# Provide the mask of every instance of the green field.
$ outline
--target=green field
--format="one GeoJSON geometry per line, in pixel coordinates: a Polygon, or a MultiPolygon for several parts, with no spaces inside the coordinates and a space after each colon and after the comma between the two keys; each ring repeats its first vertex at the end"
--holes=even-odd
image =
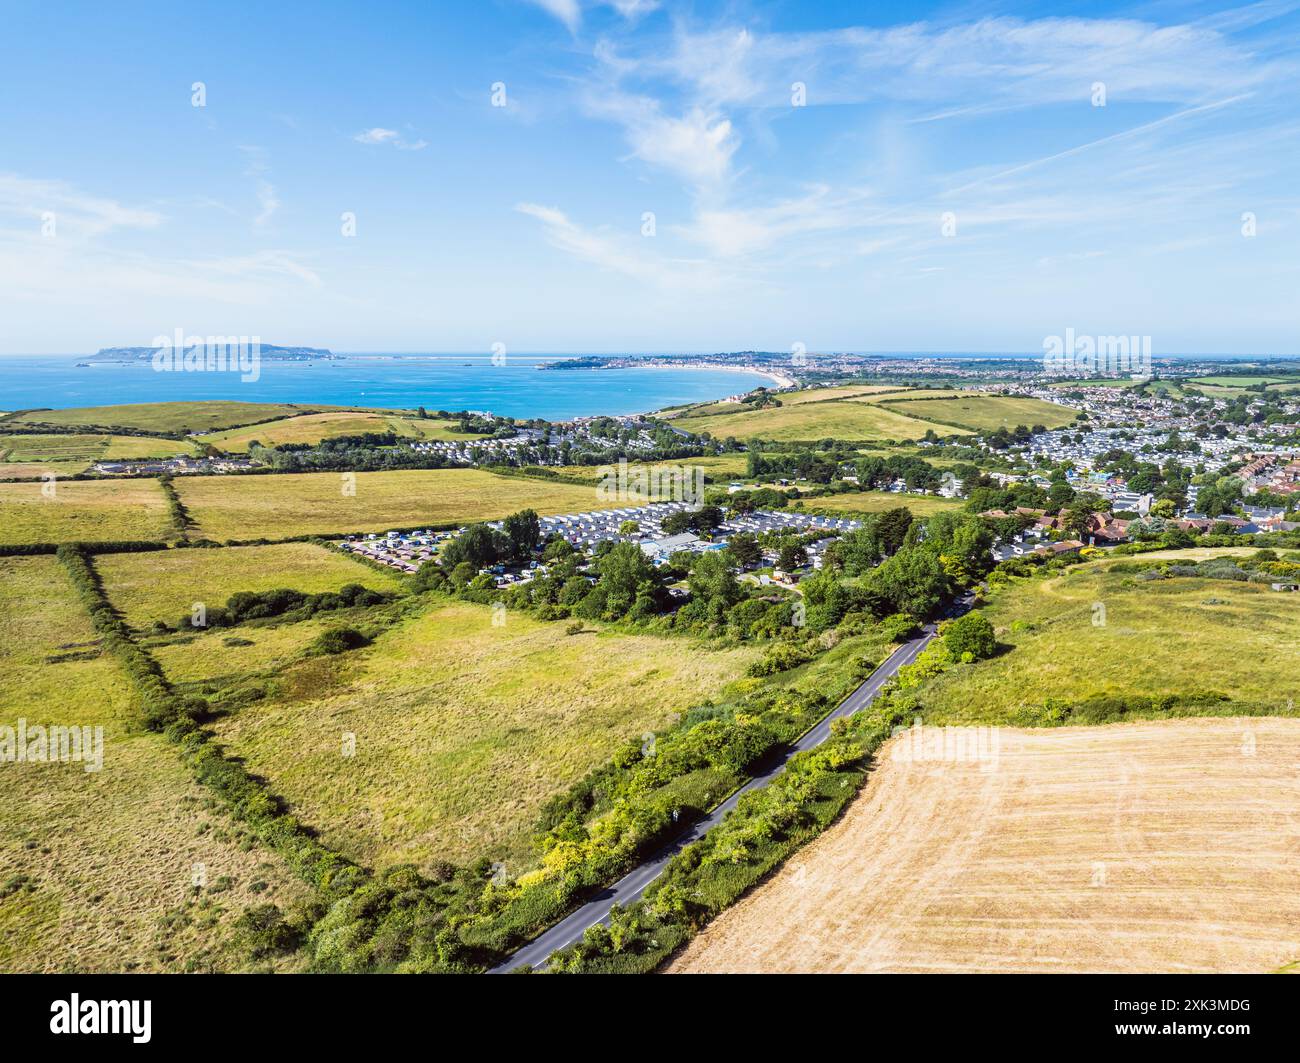
{"type": "Polygon", "coordinates": [[[898,507],[907,507],[916,517],[928,517],[934,513],[961,508],[961,501],[933,495],[871,491],[838,494],[804,499],[805,508],[810,511],[824,511],[838,515],[861,513],[865,514],[881,512],[898,507]]]}
{"type": "Polygon", "coordinates": [[[202,686],[191,688],[198,693],[207,693],[207,683],[229,691],[252,685],[249,681],[264,682],[279,696],[302,696],[301,683],[311,677],[311,669],[290,670],[283,681],[277,673],[304,657],[312,642],[324,631],[342,626],[365,627],[374,625],[380,610],[359,608],[324,612],[304,621],[265,625],[247,624],[234,628],[220,628],[147,640],[150,652],[173,683],[202,686]]]}
{"type": "Polygon", "coordinates": [[[690,408],[671,418],[674,425],[688,431],[741,440],[756,438],[781,442],[814,441],[829,438],[846,441],[913,441],[933,432],[942,436],[956,436],[1041,423],[1052,429],[1073,422],[1075,411],[1036,399],[1003,396],[946,388],[906,390],[894,387],[845,387],[812,390],[780,396],[784,406],[753,410],[734,404],[713,404],[690,408]]]}
{"type": "Polygon", "coordinates": [[[835,387],[811,388],[789,393],[782,393],[776,397],[784,406],[805,404],[809,402],[819,402],[873,396],[894,393],[902,393],[903,390],[896,385],[847,385],[835,387]]]}
{"type": "Polygon", "coordinates": [[[89,773],[78,763],[0,763],[0,972],[240,970],[246,961],[230,944],[231,923],[246,907],[269,900],[286,906],[306,893],[275,858],[237,838],[224,816],[210,814],[211,798],[194,784],[170,743],[133,725],[134,698],[125,676],[111,658],[101,655],[92,628],[60,564],[53,557],[0,559],[0,723],[12,727],[20,717],[29,724],[103,727],[103,769],[89,773]],[[207,884],[198,890],[191,885],[197,872],[207,884]]]}
{"type": "Polygon", "coordinates": [[[759,651],[749,648],[718,650],[680,640],[609,632],[567,636],[564,626],[510,612],[503,626],[494,626],[490,608],[466,603],[436,604],[341,661],[313,658],[288,668],[282,678],[287,695],[247,706],[218,725],[224,742],[293,803],[296,813],[321,831],[326,843],[371,865],[491,856],[515,867],[531,858],[529,832],[541,803],[605,760],[626,740],[655,728],[739,676],[759,651]],[[355,756],[342,755],[344,734],[355,734],[355,756]]]}
{"type": "Polygon", "coordinates": [[[416,439],[451,440],[472,439],[476,436],[457,432],[453,421],[415,418],[377,412],[340,411],[325,413],[306,414],[246,427],[205,434],[199,441],[229,452],[247,452],[250,442],[256,441],[265,446],[276,446],[288,443],[315,443],[339,436],[391,432],[416,439]]]}
{"type": "MultiPolygon", "coordinates": [[[[747,469],[747,456],[741,452],[714,456],[694,457],[648,463],[628,462],[628,477],[630,482],[643,469],[648,477],[652,471],[701,468],[710,482],[719,482],[744,477],[747,469]]],[[[556,470],[566,476],[599,481],[613,472],[616,476],[619,466],[592,466],[581,465],[563,467],[556,470]]]]}
{"type": "Polygon", "coordinates": [[[151,479],[107,481],[66,481],[52,483],[0,483],[0,544],[23,544],[45,542],[143,540],[157,541],[172,537],[174,533],[164,496],[158,481],[151,479]],[[52,487],[52,495],[45,492],[52,487]]]}
{"type": "Polygon", "coordinates": [[[122,427],[163,433],[212,431],[307,412],[334,409],[328,406],[275,403],[247,403],[228,401],[197,401],[193,402],[168,402],[30,411],[12,417],[13,423],[35,423],[73,426],[122,427]]]}
{"type": "Polygon", "coordinates": [[[1128,378],[1091,378],[1078,380],[1058,380],[1050,382],[1048,386],[1053,388],[1070,390],[1079,388],[1098,387],[1121,388],[1131,388],[1139,386],[1142,382],[1128,378]]]}
{"type": "Polygon", "coordinates": [[[195,454],[194,448],[186,442],[140,436],[78,434],[0,434],[0,459],[9,462],[64,462],[79,461],[83,468],[92,461],[103,460],[166,457],[195,454]]]}
{"type": "MultiPolygon", "coordinates": [[[[1108,561],[1080,566],[1048,579],[1022,581],[995,591],[985,612],[1010,650],[996,658],[947,672],[921,691],[922,706],[939,721],[1026,724],[1050,722],[1043,705],[1048,697],[1070,704],[1097,694],[1111,697],[1221,693],[1232,699],[1222,712],[1277,711],[1300,697],[1300,668],[1296,667],[1296,633],[1300,628],[1300,595],[1272,592],[1267,586],[1194,577],[1140,583],[1108,561]]],[[[1157,560],[1192,562],[1234,551],[1206,550],[1140,555],[1141,564],[1157,560]]]]}
{"type": "Polygon", "coordinates": [[[848,441],[893,439],[910,440],[920,438],[932,430],[945,435],[968,434],[960,429],[946,429],[905,415],[881,404],[852,400],[834,400],[823,402],[809,402],[736,414],[697,416],[693,413],[673,419],[673,425],[694,433],[707,432],[718,438],[734,437],[739,440],[758,438],[782,442],[797,441],[813,441],[828,438],[848,441]]]}
{"type": "Polygon", "coordinates": [[[288,543],[275,545],[216,549],[181,549],[158,552],[103,555],[95,562],[109,599],[133,628],[144,629],[157,619],[171,623],[190,613],[193,603],[202,602],[208,606],[223,605],[232,594],[241,591],[260,592],[283,588],[309,593],[332,591],[352,582],[379,591],[394,591],[400,588],[400,579],[313,543],[288,543]]]}
{"type": "Polygon", "coordinates": [[[232,477],[178,477],[175,488],[198,526],[198,535],[219,541],[290,537],[308,534],[335,534],[498,519],[529,506],[542,515],[591,510],[599,506],[595,488],[522,477],[508,477],[471,469],[449,469],[359,473],[355,474],[324,473],[232,477]],[[355,493],[343,493],[355,481],[355,493]]]}
{"type": "Polygon", "coordinates": [[[1049,429],[1062,427],[1074,422],[1076,412],[1070,408],[1030,398],[966,394],[959,398],[947,399],[884,399],[881,404],[904,414],[960,426],[980,432],[994,431],[1000,428],[1012,429],[1019,425],[1043,424],[1049,429]]]}
{"type": "Polygon", "coordinates": [[[1286,377],[1278,376],[1219,375],[1195,378],[1192,383],[1231,388],[1242,388],[1261,385],[1273,386],[1272,385],[1300,383],[1295,376],[1286,377]]]}

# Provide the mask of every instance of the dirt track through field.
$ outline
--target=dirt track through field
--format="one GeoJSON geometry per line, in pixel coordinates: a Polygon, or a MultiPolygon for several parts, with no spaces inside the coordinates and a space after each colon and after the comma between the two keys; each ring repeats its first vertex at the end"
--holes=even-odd
{"type": "Polygon", "coordinates": [[[907,738],[888,743],[868,784],[836,826],[796,855],[775,877],[717,919],[669,966],[672,973],[753,972],[1271,971],[1300,958],[1300,720],[1243,717],[998,732],[996,765],[897,760],[893,749],[907,738]]]}

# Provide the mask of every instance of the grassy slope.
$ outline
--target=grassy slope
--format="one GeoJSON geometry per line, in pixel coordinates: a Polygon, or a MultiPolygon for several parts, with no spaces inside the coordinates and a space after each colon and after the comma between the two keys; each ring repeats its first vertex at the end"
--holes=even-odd
{"type": "Polygon", "coordinates": [[[715,651],[684,641],[611,633],[566,636],[564,624],[545,624],[512,612],[503,627],[493,627],[491,609],[466,603],[441,604],[380,636],[374,645],[340,661],[315,659],[293,666],[285,676],[287,695],[249,706],[219,725],[224,738],[298,808],[304,819],[320,828],[326,841],[355,857],[382,866],[403,860],[464,859],[486,854],[511,861],[512,868],[529,857],[528,833],[541,803],[611,755],[628,738],[654,728],[739,675],[756,654],[754,649],[715,651]],[[356,757],[341,756],[343,733],[356,734],[356,757]]]}
{"type": "MultiPolygon", "coordinates": [[[[778,441],[817,440],[830,437],[845,440],[917,439],[936,426],[907,416],[884,406],[860,401],[811,402],[738,414],[706,417],[689,416],[673,421],[677,426],[692,432],[709,432],[720,437],[734,437],[741,440],[758,437],[778,441]]],[[[962,434],[960,430],[954,429],[940,434],[962,434]]]]}
{"type": "Polygon", "coordinates": [[[500,477],[484,471],[458,469],[355,473],[355,495],[343,495],[344,480],[340,473],[321,473],[241,477],[187,477],[176,480],[176,490],[199,526],[199,534],[218,540],[291,537],[295,535],[384,530],[397,527],[497,519],[528,506],[543,515],[588,510],[599,506],[595,488],[516,477],[500,477]]]}
{"type": "Polygon", "coordinates": [[[53,498],[43,494],[43,483],[0,483],[0,544],[22,544],[38,542],[97,541],[140,539],[160,540],[171,536],[172,528],[165,500],[159,483],[151,478],[134,480],[61,482],[54,484],[53,498]]]}
{"type": "Polygon", "coordinates": [[[14,423],[43,423],[73,426],[77,425],[118,426],[156,432],[197,431],[211,431],[307,411],[336,409],[328,406],[275,403],[247,403],[228,401],[194,401],[149,403],[36,411],[14,418],[14,423]]]}
{"type": "Polygon", "coordinates": [[[103,555],[96,563],[110,600],[132,626],[142,629],[158,619],[172,622],[189,613],[194,602],[221,606],[236,591],[266,591],[283,587],[308,593],[334,591],[346,584],[358,583],[376,590],[397,590],[399,579],[309,542],[221,549],[183,549],[160,553],[103,555]]]}
{"type": "Polygon", "coordinates": [[[134,712],[129,684],[112,659],[98,655],[93,645],[62,652],[60,646],[93,643],[94,633],[58,561],[46,558],[0,559],[0,723],[54,723],[104,727],[104,769],[89,773],[79,764],[0,764],[0,896],[17,876],[27,876],[33,889],[20,886],[0,899],[0,971],[61,971],[181,970],[191,965],[233,970],[243,961],[226,946],[231,920],[249,905],[269,900],[284,904],[303,896],[303,887],[262,850],[246,850],[228,835],[228,819],[207,812],[209,799],[191,780],[173,748],[162,736],[139,732],[128,726],[134,712]],[[190,883],[197,864],[204,864],[208,887],[198,894],[205,907],[198,907],[190,883]],[[46,663],[61,653],[90,652],[91,659],[46,663]],[[220,889],[222,876],[232,879],[229,889],[220,889]]]}
{"type": "MultiPolygon", "coordinates": [[[[923,705],[940,720],[1033,723],[1047,696],[1070,701],[1093,695],[1152,695],[1215,691],[1232,696],[1236,709],[1275,709],[1300,696],[1300,669],[1295,668],[1295,634],[1300,624],[1300,596],[1275,593],[1260,585],[1191,578],[1140,583],[1100,562],[1044,581],[1027,581],[996,593],[985,613],[1013,649],[998,658],[948,672],[922,691],[923,705]],[[1105,607],[1105,626],[1094,625],[1094,602],[1105,607]],[[1011,630],[1014,620],[1032,625],[1011,630]]],[[[1168,558],[1189,561],[1225,551],[1174,551],[1168,558]]]]}
{"type": "Polygon", "coordinates": [[[202,440],[228,452],[246,452],[251,441],[257,441],[268,446],[290,443],[316,443],[322,440],[346,435],[393,432],[416,439],[450,440],[476,438],[454,431],[454,422],[430,419],[423,420],[375,412],[342,411],[298,416],[256,425],[205,434],[202,440]]]}
{"type": "Polygon", "coordinates": [[[890,409],[898,412],[964,426],[981,431],[995,430],[1000,427],[1011,429],[1021,424],[1028,426],[1039,423],[1049,428],[1061,427],[1074,421],[1075,413],[1072,409],[1035,399],[988,395],[973,395],[949,400],[939,399],[903,399],[889,400],[885,403],[890,409]]]}

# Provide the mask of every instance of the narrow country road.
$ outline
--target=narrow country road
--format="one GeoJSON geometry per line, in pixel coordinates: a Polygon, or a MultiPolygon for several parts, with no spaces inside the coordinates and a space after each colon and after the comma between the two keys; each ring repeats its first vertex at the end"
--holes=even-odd
{"type": "MultiPolygon", "coordinates": [[[[767,786],[783,771],[788,760],[796,753],[814,748],[829,738],[832,720],[860,711],[873,700],[887,681],[903,666],[912,662],[936,636],[936,623],[924,625],[922,634],[902,645],[860,686],[829,714],[760,771],[752,780],[658,853],[514,953],[509,959],[488,972],[494,974],[508,973],[522,966],[542,967],[552,953],[575,943],[589,927],[607,920],[612,906],[616,903],[625,906],[637,900],[677,853],[716,826],[733,809],[743,795],[767,786]]],[[[965,596],[954,605],[947,615],[957,615],[969,608],[970,596],[965,596]]]]}

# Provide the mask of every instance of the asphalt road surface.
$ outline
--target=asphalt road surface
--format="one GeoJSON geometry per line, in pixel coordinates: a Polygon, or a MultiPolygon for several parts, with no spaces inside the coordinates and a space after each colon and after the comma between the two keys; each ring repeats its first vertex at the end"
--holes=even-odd
{"type": "MultiPolygon", "coordinates": [[[[783,771],[787,762],[795,753],[814,748],[829,738],[832,721],[860,710],[872,701],[886,682],[903,666],[912,662],[935,636],[936,624],[927,624],[920,635],[899,647],[871,676],[835,709],[776,758],[764,765],[753,779],[665,848],[520,949],[506,961],[488,973],[507,973],[522,966],[543,967],[551,954],[578,941],[589,927],[607,921],[612,906],[616,903],[625,906],[637,900],[677,853],[719,824],[745,794],[765,787],[783,771]]],[[[948,614],[955,615],[970,607],[968,597],[959,601],[948,614]]]]}

